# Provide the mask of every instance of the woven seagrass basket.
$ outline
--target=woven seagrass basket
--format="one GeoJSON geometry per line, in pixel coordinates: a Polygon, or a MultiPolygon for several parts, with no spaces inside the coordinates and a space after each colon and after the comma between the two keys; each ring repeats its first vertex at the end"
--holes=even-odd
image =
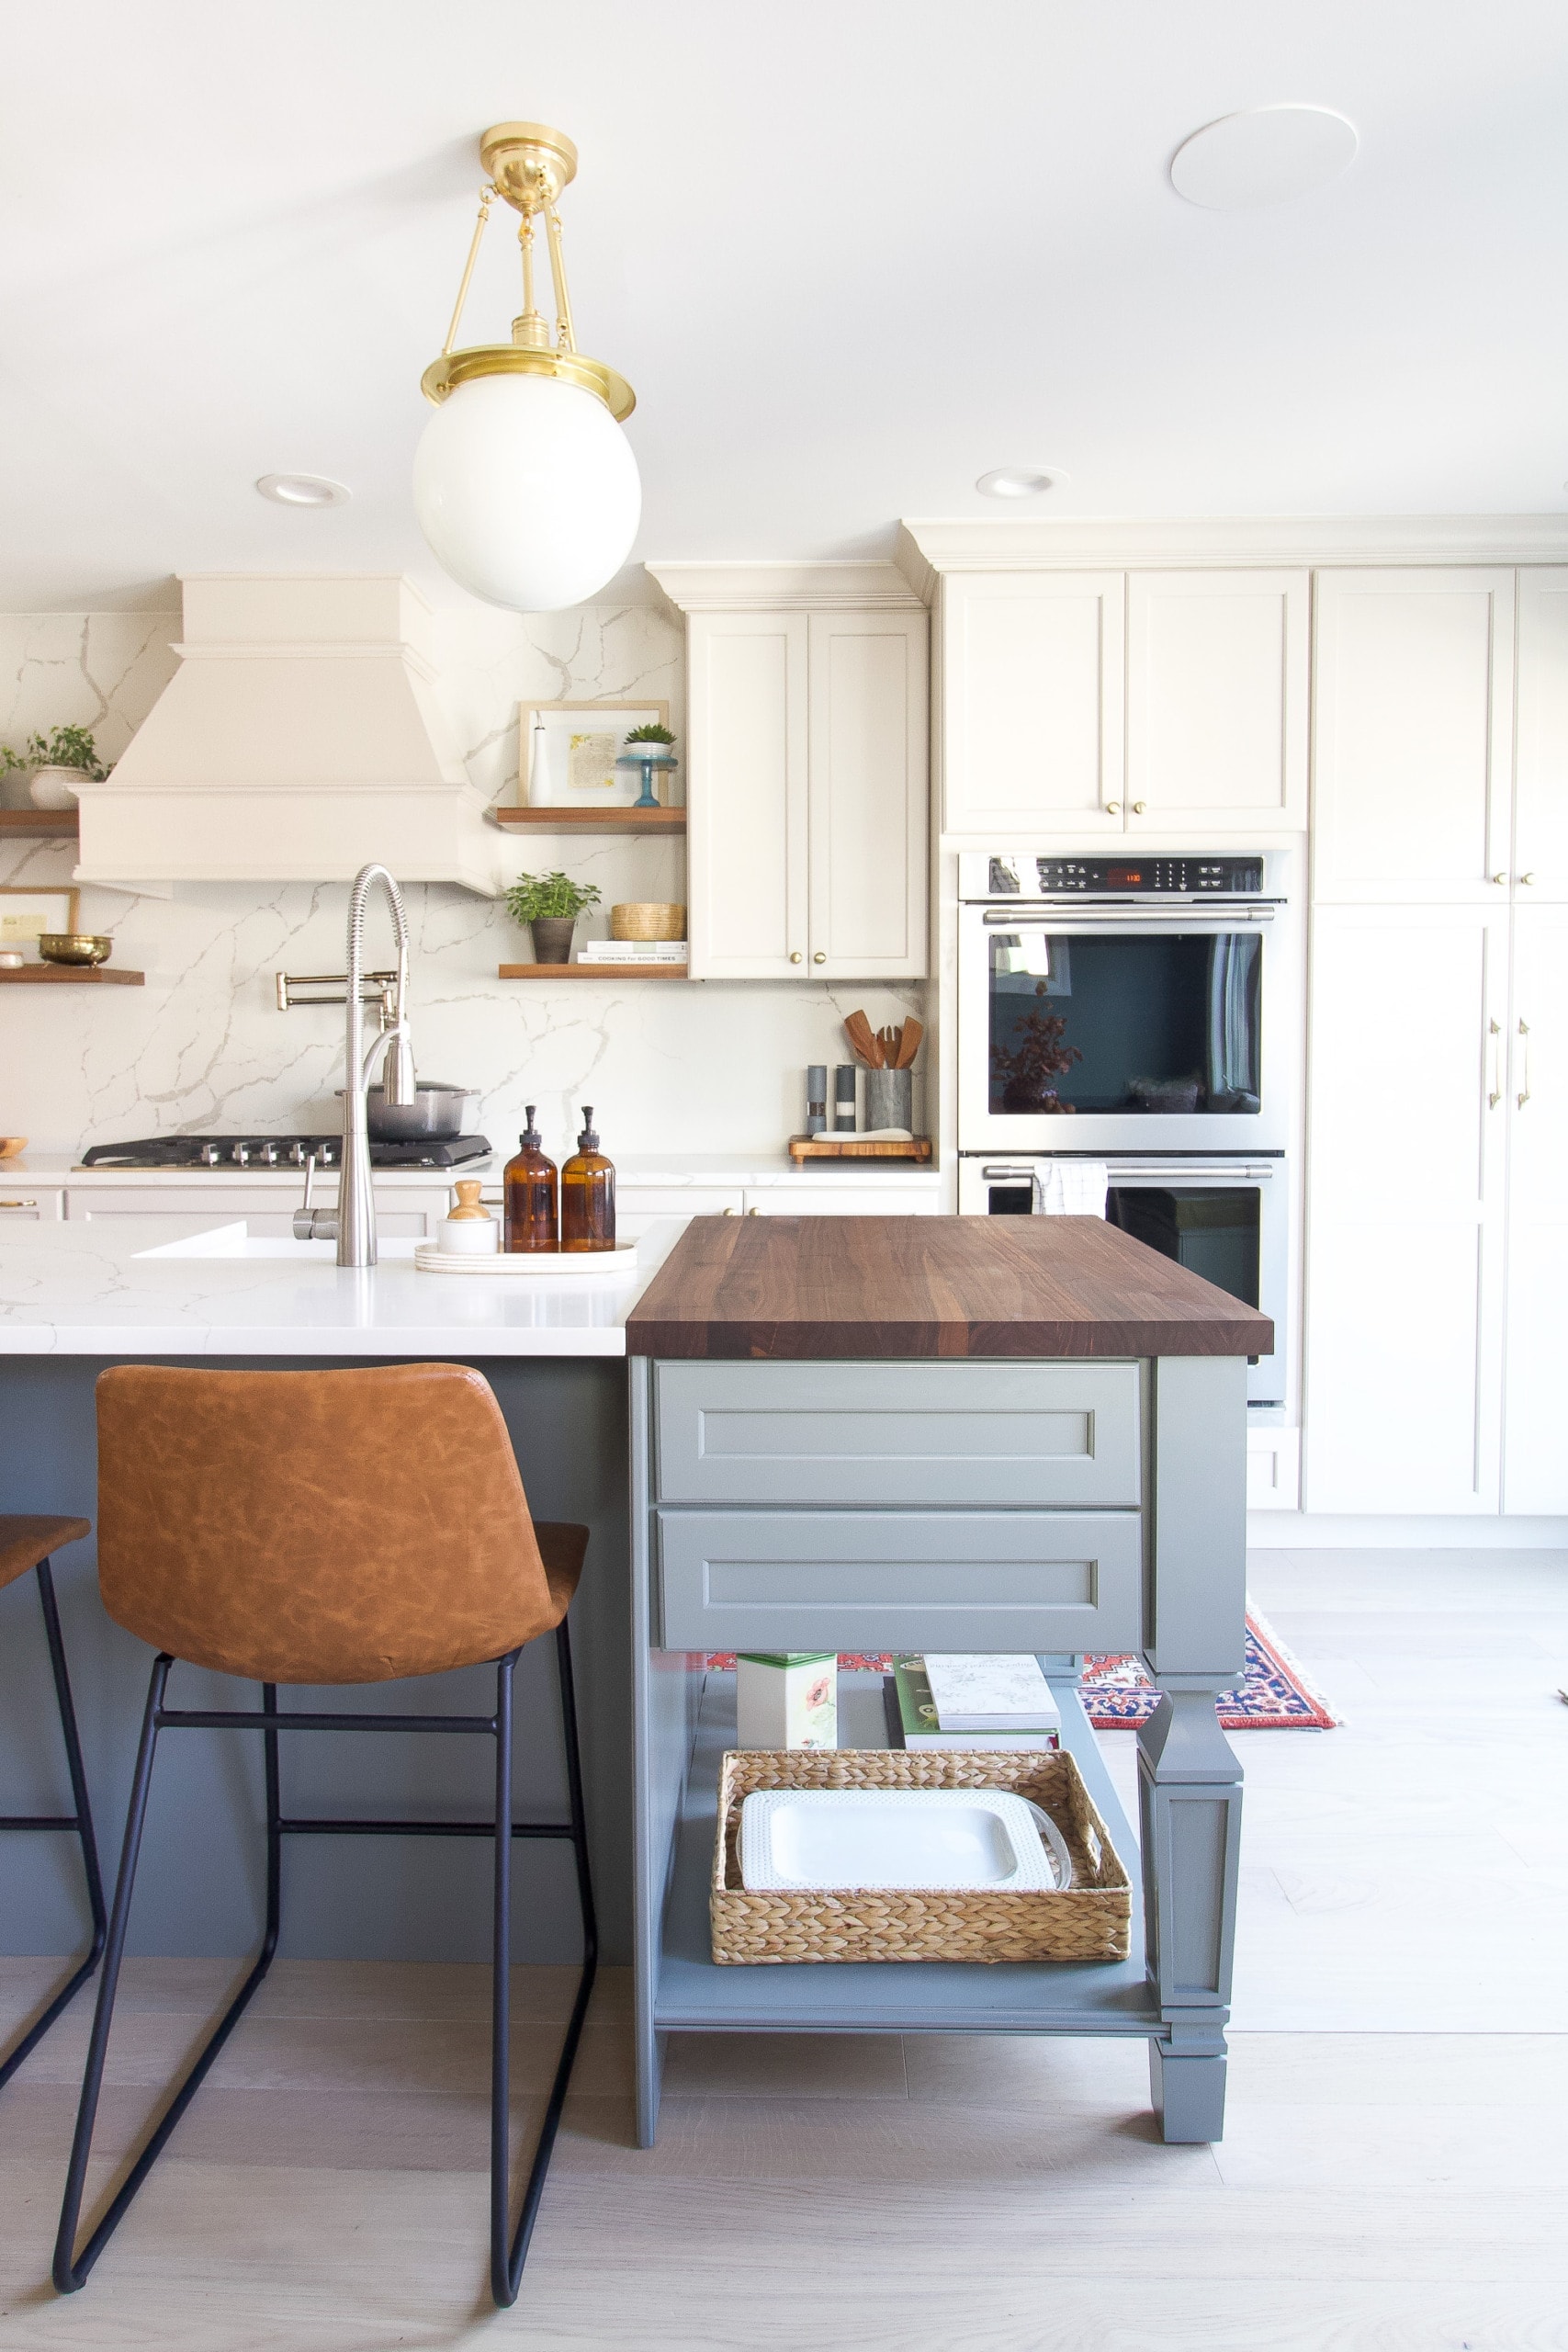
{"type": "Polygon", "coordinates": [[[686,937],[686,906],[676,902],[627,902],[611,906],[610,914],[611,935],[614,940],[627,942],[679,942],[686,937]]]}
{"type": "Polygon", "coordinates": [[[1130,1883],[1071,1755],[1065,1752],[752,1751],[727,1752],[721,1769],[710,1908],[713,1958],[723,1964],[937,1961],[1117,1961],[1128,1954],[1131,1914],[1130,1883]],[[1074,1883],[1063,1892],[855,1890],[747,1891],[742,1883],[739,1852],[739,1809],[746,1795],[765,1789],[959,1789],[970,1787],[1010,1790],[1036,1802],[1056,1821],[1073,1858],[1074,1883]]]}

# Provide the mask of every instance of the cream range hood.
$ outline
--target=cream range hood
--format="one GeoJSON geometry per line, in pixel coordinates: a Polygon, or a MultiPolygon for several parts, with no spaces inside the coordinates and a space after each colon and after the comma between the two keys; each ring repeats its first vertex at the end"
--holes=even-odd
{"type": "Polygon", "coordinates": [[[378,859],[403,880],[448,881],[489,896],[499,888],[500,835],[487,819],[485,796],[469,782],[434,692],[434,672],[424,648],[431,610],[412,582],[396,574],[197,575],[184,578],[180,667],[107,780],[81,784],[79,881],[129,887],[149,880],[350,880],[366,862],[378,859]]]}

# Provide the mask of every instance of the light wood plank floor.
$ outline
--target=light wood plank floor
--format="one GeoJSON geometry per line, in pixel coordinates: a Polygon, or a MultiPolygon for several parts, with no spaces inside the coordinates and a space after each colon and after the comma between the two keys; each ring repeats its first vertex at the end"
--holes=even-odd
{"type": "MultiPolygon", "coordinates": [[[[1561,1555],[1340,1554],[1257,1556],[1254,1594],[1350,1722],[1337,1734],[1246,1734],[1246,1860],[1227,2135],[1218,2148],[1163,2148],[1148,2118],[1144,2046],[944,2038],[691,2039],[675,2044],[658,2149],[630,2146],[625,1977],[611,1973],[595,2007],[519,2305],[498,2316],[484,2297],[486,1991],[482,1970],[281,1962],[84,2294],[59,2301],[46,2278],[88,2011],[79,2006],[0,2099],[0,2346],[10,2352],[373,2352],[517,2341],[546,2352],[1548,2352],[1568,2346],[1568,1560],[1561,1555]]],[[[129,1971],[105,2103],[101,2182],[219,1997],[224,1972],[205,1962],[142,1962],[129,1971]]],[[[571,1982],[568,1971],[519,1971],[518,2127],[532,2126],[571,1982]]],[[[27,2009],[43,1966],[0,1962],[0,2029],[27,2009]]],[[[1115,1770],[1132,1789],[1132,1739],[1114,1737],[1115,1770]]]]}

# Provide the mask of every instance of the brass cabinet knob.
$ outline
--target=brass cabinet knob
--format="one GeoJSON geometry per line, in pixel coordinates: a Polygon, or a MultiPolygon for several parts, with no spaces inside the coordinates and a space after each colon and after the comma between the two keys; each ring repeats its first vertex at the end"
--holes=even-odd
{"type": "Polygon", "coordinates": [[[814,964],[819,966],[825,964],[827,957],[824,951],[817,951],[813,956],[814,964]]]}
{"type": "Polygon", "coordinates": [[[1133,804],[1134,813],[1141,814],[1145,813],[1147,805],[1145,800],[1140,799],[1133,804]]]}
{"type": "Polygon", "coordinates": [[[726,1206],[721,1213],[723,1216],[728,1217],[734,1216],[739,1213],[732,1206],[726,1206]]]}
{"type": "Polygon", "coordinates": [[[798,965],[804,960],[801,951],[795,951],[791,953],[789,959],[792,964],[798,965]]]}
{"type": "Polygon", "coordinates": [[[1494,886],[1502,886],[1506,884],[1508,878],[1506,872],[1500,871],[1492,875],[1490,878],[1494,886]]]}
{"type": "Polygon", "coordinates": [[[1114,814],[1120,813],[1122,805],[1119,800],[1110,800],[1104,804],[1106,813],[1114,814]]]}
{"type": "Polygon", "coordinates": [[[760,1208],[754,1206],[748,1209],[745,1213],[747,1216],[754,1217],[760,1216],[760,1208]]]}
{"type": "Polygon", "coordinates": [[[1533,872],[1525,872],[1518,876],[1519,883],[1524,886],[1532,886],[1536,878],[1533,872]]]}

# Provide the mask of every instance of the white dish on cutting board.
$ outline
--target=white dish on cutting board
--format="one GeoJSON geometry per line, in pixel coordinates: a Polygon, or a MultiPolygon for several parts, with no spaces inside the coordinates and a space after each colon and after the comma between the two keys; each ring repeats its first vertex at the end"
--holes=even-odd
{"type": "Polygon", "coordinates": [[[742,1883],[748,1891],[824,1889],[1053,1891],[1071,1883],[1071,1858],[1054,1822],[1030,1801],[1002,1790],[757,1790],[742,1801],[739,1840],[742,1883]]]}
{"type": "Polygon", "coordinates": [[[597,1275],[603,1278],[626,1278],[637,1272],[637,1251],[636,1241],[618,1242],[612,1249],[592,1251],[462,1254],[445,1252],[434,1242],[418,1242],[413,1252],[414,1265],[421,1271],[466,1276],[597,1275]]]}

